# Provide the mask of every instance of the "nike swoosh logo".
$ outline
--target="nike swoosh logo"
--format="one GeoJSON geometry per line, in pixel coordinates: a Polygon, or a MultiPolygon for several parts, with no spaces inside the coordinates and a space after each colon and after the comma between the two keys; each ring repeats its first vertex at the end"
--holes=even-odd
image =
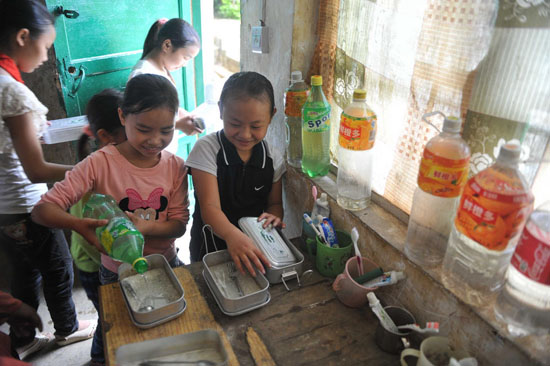
{"type": "Polygon", "coordinates": [[[263,187],[264,189],[264,185],[263,185],[259,187],[254,187],[255,191],[258,191],[262,189],[263,187]]]}

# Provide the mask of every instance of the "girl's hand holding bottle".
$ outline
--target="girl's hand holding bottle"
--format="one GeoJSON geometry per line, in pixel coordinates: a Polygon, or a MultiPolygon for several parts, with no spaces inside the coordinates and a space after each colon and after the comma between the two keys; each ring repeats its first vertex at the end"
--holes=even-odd
{"type": "Polygon", "coordinates": [[[97,220],[99,219],[85,218],[81,219],[77,219],[72,229],[77,232],[85,238],[89,243],[94,245],[102,254],[107,254],[101,243],[100,243],[96,234],[96,228],[104,226],[108,224],[109,220],[105,219],[97,220]]]}
{"type": "Polygon", "coordinates": [[[203,130],[198,128],[194,123],[194,119],[196,116],[192,114],[187,112],[180,108],[178,115],[178,119],[175,123],[175,128],[183,132],[187,135],[193,135],[204,132],[203,130]]]}

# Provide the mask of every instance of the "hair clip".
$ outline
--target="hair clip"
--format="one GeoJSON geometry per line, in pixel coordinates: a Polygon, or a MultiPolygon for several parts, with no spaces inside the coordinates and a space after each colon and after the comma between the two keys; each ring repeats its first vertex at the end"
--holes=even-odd
{"type": "Polygon", "coordinates": [[[163,25],[170,19],[166,18],[161,18],[156,21],[161,25],[163,25]]]}

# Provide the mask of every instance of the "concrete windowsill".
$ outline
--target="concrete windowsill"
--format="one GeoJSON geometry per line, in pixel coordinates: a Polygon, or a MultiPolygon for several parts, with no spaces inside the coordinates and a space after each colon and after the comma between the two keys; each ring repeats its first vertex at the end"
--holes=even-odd
{"type": "Polygon", "coordinates": [[[396,213],[399,219],[378,204],[373,202],[365,210],[353,212],[342,209],[336,202],[337,189],[334,175],[311,179],[295,168],[287,166],[287,174],[285,182],[285,222],[301,222],[302,213],[311,210],[313,199],[310,192],[313,184],[328,194],[331,211],[331,219],[336,227],[349,232],[354,225],[358,229],[360,236],[359,244],[361,252],[386,270],[403,270],[408,278],[395,285],[377,289],[377,295],[388,305],[396,305],[405,307],[415,315],[418,324],[422,324],[427,321],[438,321],[440,325],[440,334],[450,337],[455,346],[464,349],[477,358],[481,365],[488,364],[498,364],[521,365],[550,365],[550,335],[541,336],[511,337],[504,323],[496,320],[493,310],[495,295],[487,299],[487,305],[480,307],[473,307],[464,302],[451,290],[445,287],[441,280],[441,266],[430,269],[426,269],[410,261],[404,254],[404,246],[407,230],[403,214],[386,202],[385,206],[396,213]]]}

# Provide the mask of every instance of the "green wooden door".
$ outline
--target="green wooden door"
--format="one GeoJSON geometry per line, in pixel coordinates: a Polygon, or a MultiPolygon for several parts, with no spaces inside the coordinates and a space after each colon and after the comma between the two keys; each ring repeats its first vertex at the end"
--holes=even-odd
{"type": "MultiPolygon", "coordinates": [[[[60,0],[45,0],[49,10],[58,14],[64,11],[57,19],[56,24],[57,37],[54,44],[57,64],[67,116],[76,116],[84,114],[86,104],[91,96],[106,88],[124,89],[130,71],[141,56],[143,44],[147,33],[154,21],[160,18],[169,18],[180,17],[191,23],[200,35],[201,31],[200,16],[200,0],[60,0]]],[[[204,101],[202,66],[202,52],[184,68],[173,73],[180,99],[180,105],[187,110],[191,110],[204,101]]]]}

